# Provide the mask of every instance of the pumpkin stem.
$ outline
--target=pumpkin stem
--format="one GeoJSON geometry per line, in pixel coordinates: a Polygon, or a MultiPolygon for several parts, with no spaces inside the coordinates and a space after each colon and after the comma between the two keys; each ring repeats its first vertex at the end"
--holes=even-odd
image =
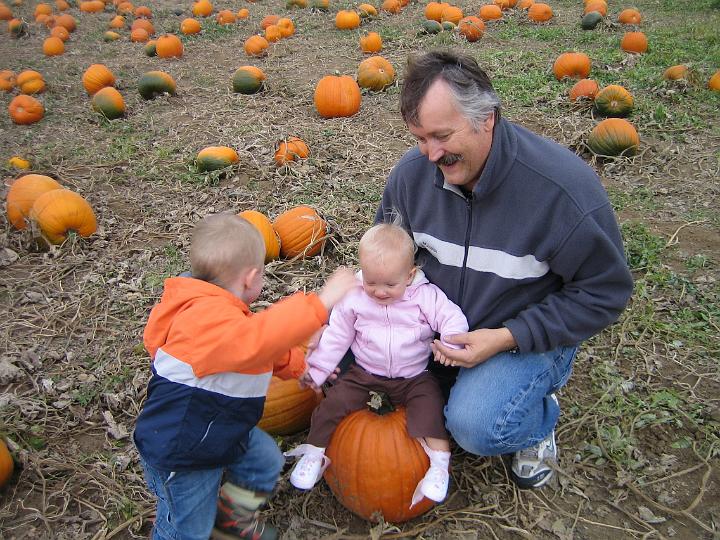
{"type": "Polygon", "coordinates": [[[366,403],[371,411],[381,416],[394,411],[395,409],[388,397],[384,392],[377,392],[369,390],[370,400],[366,403]]]}

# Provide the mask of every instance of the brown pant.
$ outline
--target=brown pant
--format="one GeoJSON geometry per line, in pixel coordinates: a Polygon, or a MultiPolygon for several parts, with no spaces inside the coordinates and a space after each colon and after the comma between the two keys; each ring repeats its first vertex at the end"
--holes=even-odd
{"type": "Polygon", "coordinates": [[[444,426],[444,400],[438,384],[433,375],[426,371],[412,378],[389,378],[371,374],[353,363],[348,370],[327,392],[326,397],[322,400],[313,413],[307,443],[323,448],[327,446],[336,427],[350,413],[365,408],[370,398],[369,390],[386,393],[393,405],[404,405],[406,409],[408,435],[414,438],[426,437],[448,439],[448,435],[444,426]]]}

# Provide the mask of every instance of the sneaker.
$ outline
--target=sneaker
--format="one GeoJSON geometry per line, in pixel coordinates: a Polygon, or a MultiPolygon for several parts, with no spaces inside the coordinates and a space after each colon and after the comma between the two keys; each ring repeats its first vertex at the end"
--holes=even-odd
{"type": "MultiPolygon", "coordinates": [[[[330,459],[321,451],[311,451],[307,453],[304,453],[295,466],[291,474],[290,479],[291,484],[297,488],[303,490],[307,490],[312,489],[321,478],[325,469],[330,465],[330,459]]],[[[289,452],[285,455],[292,455],[289,452]]]]}
{"type": "MultiPolygon", "coordinates": [[[[554,473],[553,469],[548,465],[548,462],[557,463],[557,448],[555,440],[555,434],[554,430],[548,436],[536,445],[532,447],[518,451],[512,457],[510,472],[510,477],[517,486],[522,489],[527,489],[538,488],[546,484],[552,477],[554,473]]],[[[554,393],[549,396],[558,404],[557,398],[554,393]]]]}
{"type": "Polygon", "coordinates": [[[277,540],[278,536],[278,532],[276,528],[267,524],[259,518],[260,512],[250,510],[238,505],[231,504],[221,496],[218,500],[218,507],[215,525],[212,532],[211,538],[217,540],[235,540],[239,539],[256,540],[277,540]]]}
{"type": "Polygon", "coordinates": [[[436,502],[440,502],[445,499],[448,490],[449,478],[449,474],[447,470],[431,464],[420,484],[420,492],[426,497],[436,502]]]}

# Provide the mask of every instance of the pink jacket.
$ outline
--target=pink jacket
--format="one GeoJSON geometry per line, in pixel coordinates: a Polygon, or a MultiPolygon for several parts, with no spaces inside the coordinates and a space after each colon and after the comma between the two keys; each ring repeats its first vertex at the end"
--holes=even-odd
{"type": "Polygon", "coordinates": [[[380,305],[367,295],[362,288],[362,275],[358,272],[359,286],[348,294],[332,310],[328,327],[323,333],[317,348],[306,359],[309,366],[309,373],[316,384],[321,385],[333,371],[350,347],[358,364],[370,373],[393,378],[409,378],[417,375],[426,369],[431,343],[437,330],[442,336],[468,332],[468,323],[460,308],[449,300],[439,288],[429,282],[422,271],[418,270],[414,279],[400,300],[390,305],[380,305]]]}

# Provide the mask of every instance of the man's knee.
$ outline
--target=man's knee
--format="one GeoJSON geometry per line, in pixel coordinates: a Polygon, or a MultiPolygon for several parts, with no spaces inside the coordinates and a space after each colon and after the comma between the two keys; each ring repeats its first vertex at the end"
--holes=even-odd
{"type": "Polygon", "coordinates": [[[490,456],[505,453],[505,446],[494,429],[496,421],[491,420],[485,416],[469,414],[467,410],[457,407],[448,406],[445,411],[446,421],[446,427],[451,436],[462,449],[477,455],[490,456]]]}

